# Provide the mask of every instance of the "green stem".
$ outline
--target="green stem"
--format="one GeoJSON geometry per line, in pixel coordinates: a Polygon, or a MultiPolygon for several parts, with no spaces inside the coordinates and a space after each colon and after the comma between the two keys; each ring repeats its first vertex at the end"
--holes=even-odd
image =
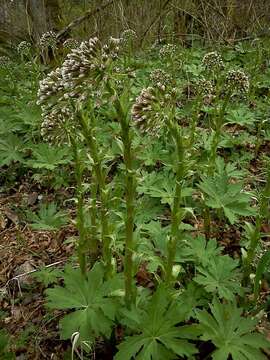
{"type": "Polygon", "coordinates": [[[114,105],[118,115],[121,127],[121,136],[123,144],[123,149],[124,161],[126,168],[125,185],[126,207],[125,234],[125,252],[124,265],[125,287],[125,299],[127,307],[130,308],[131,304],[135,302],[136,298],[136,288],[133,282],[134,265],[133,261],[134,245],[134,223],[135,209],[136,185],[136,173],[134,169],[134,158],[132,150],[132,143],[130,134],[130,130],[128,112],[123,107],[118,97],[115,98],[114,105]]]}
{"type": "Polygon", "coordinates": [[[251,266],[254,259],[255,253],[258,245],[261,238],[261,231],[260,233],[262,222],[267,216],[266,216],[268,212],[267,210],[268,208],[268,204],[270,196],[270,167],[268,170],[265,188],[264,189],[261,195],[260,203],[259,208],[259,212],[256,218],[255,227],[251,236],[250,243],[247,253],[247,256],[244,262],[244,284],[247,284],[251,270],[251,266]]]}
{"type": "Polygon", "coordinates": [[[77,114],[85,139],[90,151],[91,156],[93,160],[93,166],[95,174],[99,189],[101,203],[100,207],[101,223],[101,236],[103,251],[103,259],[105,264],[106,270],[106,278],[111,277],[113,272],[112,258],[111,247],[111,235],[109,231],[109,224],[108,219],[109,215],[108,208],[108,191],[106,186],[105,177],[106,177],[102,166],[102,161],[99,155],[97,148],[98,148],[96,139],[93,132],[93,127],[89,126],[88,125],[82,113],[77,113],[77,114]]]}
{"type": "Polygon", "coordinates": [[[87,270],[86,261],[85,245],[86,243],[86,233],[84,225],[83,202],[83,191],[82,180],[83,168],[80,161],[78,150],[76,142],[72,136],[70,138],[74,156],[75,166],[75,175],[77,186],[76,185],[77,205],[77,219],[76,223],[79,234],[79,240],[77,249],[78,253],[78,258],[81,271],[84,276],[87,270]]]}
{"type": "Polygon", "coordinates": [[[178,125],[171,121],[168,123],[170,131],[175,143],[176,151],[177,162],[176,175],[176,184],[173,203],[171,214],[171,232],[167,247],[168,257],[166,269],[165,280],[168,285],[171,283],[172,277],[172,273],[176,250],[179,233],[179,225],[182,219],[182,213],[180,208],[181,202],[182,185],[184,176],[184,149],[180,132],[178,125]]]}
{"type": "Polygon", "coordinates": [[[98,256],[98,246],[97,225],[97,214],[96,207],[97,187],[97,183],[95,178],[94,176],[92,177],[91,190],[90,208],[89,210],[91,222],[90,232],[91,246],[89,250],[90,260],[92,266],[96,261],[98,256]]]}

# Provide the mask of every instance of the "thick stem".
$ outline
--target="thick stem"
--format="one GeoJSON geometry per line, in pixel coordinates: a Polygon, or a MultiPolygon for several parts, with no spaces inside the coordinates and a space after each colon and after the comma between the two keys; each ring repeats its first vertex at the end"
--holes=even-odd
{"type": "Polygon", "coordinates": [[[130,130],[128,118],[128,115],[123,108],[120,101],[117,97],[114,103],[119,119],[121,127],[121,136],[123,144],[123,149],[124,161],[126,168],[125,186],[126,208],[125,233],[125,252],[124,265],[125,287],[125,295],[126,305],[130,308],[131,304],[135,302],[136,298],[136,287],[134,286],[133,279],[134,266],[133,262],[134,244],[134,223],[135,209],[136,185],[136,173],[134,169],[134,158],[132,150],[132,143],[130,134],[130,130]]]}
{"type": "Polygon", "coordinates": [[[83,198],[82,175],[83,171],[80,160],[77,146],[76,142],[73,137],[70,137],[72,147],[74,156],[75,166],[76,187],[77,203],[77,219],[76,223],[79,234],[79,240],[77,249],[78,253],[78,258],[80,267],[82,274],[86,274],[87,267],[86,264],[86,255],[85,251],[86,235],[84,224],[83,203],[83,198]]]}
{"type": "Polygon", "coordinates": [[[93,128],[87,124],[87,123],[82,113],[78,113],[78,118],[87,144],[89,148],[90,153],[93,160],[93,166],[100,193],[100,198],[101,206],[100,204],[101,226],[101,236],[103,251],[103,259],[105,264],[106,270],[106,274],[107,278],[112,276],[113,269],[112,261],[111,244],[111,235],[109,231],[108,213],[108,191],[106,185],[105,178],[105,174],[102,167],[102,161],[99,155],[97,148],[97,144],[96,139],[93,133],[93,128]]]}
{"type": "Polygon", "coordinates": [[[181,200],[182,186],[184,175],[184,149],[180,132],[177,124],[169,121],[169,127],[173,138],[175,143],[176,151],[177,162],[176,167],[176,184],[173,203],[171,214],[171,232],[167,247],[168,253],[168,257],[165,278],[167,284],[170,284],[172,277],[172,273],[173,265],[175,257],[177,242],[179,235],[179,226],[182,219],[182,214],[180,206],[181,204],[181,200]]]}
{"type": "Polygon", "coordinates": [[[90,233],[91,245],[89,253],[91,265],[93,265],[96,261],[98,257],[98,246],[97,225],[97,215],[96,206],[97,188],[97,184],[95,176],[92,176],[91,192],[90,207],[89,211],[90,215],[91,222],[90,233]]]}

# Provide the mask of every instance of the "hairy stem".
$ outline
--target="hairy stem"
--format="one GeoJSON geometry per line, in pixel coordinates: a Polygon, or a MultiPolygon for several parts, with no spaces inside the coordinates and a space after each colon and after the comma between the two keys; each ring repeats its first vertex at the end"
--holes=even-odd
{"type": "Polygon", "coordinates": [[[124,161],[126,169],[125,184],[126,208],[125,233],[125,254],[124,265],[125,287],[125,295],[126,305],[130,308],[131,304],[135,302],[136,298],[136,288],[133,283],[134,263],[133,265],[134,242],[134,222],[136,189],[136,173],[134,169],[134,158],[132,150],[132,143],[130,134],[130,130],[128,112],[123,107],[118,97],[117,96],[114,102],[115,109],[116,109],[121,127],[121,136],[123,144],[123,151],[124,161]]]}
{"type": "Polygon", "coordinates": [[[172,277],[172,273],[173,265],[175,257],[177,242],[179,235],[179,226],[182,219],[182,214],[180,206],[181,204],[181,200],[182,186],[184,175],[184,149],[180,132],[178,125],[170,121],[169,124],[170,131],[175,143],[177,161],[176,170],[176,184],[174,196],[173,204],[171,212],[171,232],[167,247],[168,255],[166,270],[165,279],[167,284],[170,284],[172,277]]]}
{"type": "Polygon", "coordinates": [[[77,115],[87,144],[93,161],[93,167],[98,185],[99,189],[100,198],[101,206],[100,204],[101,227],[101,235],[103,255],[103,259],[105,264],[106,270],[106,274],[107,278],[112,276],[113,268],[112,264],[111,241],[111,235],[109,231],[109,223],[108,218],[109,214],[108,207],[108,191],[106,186],[105,177],[105,173],[102,166],[102,160],[99,155],[97,142],[94,133],[93,127],[89,126],[88,125],[84,116],[81,112],[78,112],[77,115]]]}
{"type": "Polygon", "coordinates": [[[270,196],[270,169],[269,167],[267,174],[266,184],[264,189],[261,195],[258,214],[256,218],[255,226],[250,239],[250,244],[247,252],[247,256],[244,262],[244,284],[247,284],[248,280],[251,270],[251,266],[254,259],[255,253],[261,238],[261,234],[260,230],[261,230],[262,221],[267,218],[268,210],[268,204],[270,196]]]}
{"type": "Polygon", "coordinates": [[[79,234],[79,240],[77,249],[80,268],[83,275],[85,275],[87,268],[85,248],[86,238],[86,233],[84,224],[83,203],[83,193],[82,180],[83,168],[80,161],[77,144],[74,138],[71,136],[70,138],[74,156],[75,168],[75,175],[77,186],[76,185],[77,205],[77,219],[76,223],[79,234]]]}

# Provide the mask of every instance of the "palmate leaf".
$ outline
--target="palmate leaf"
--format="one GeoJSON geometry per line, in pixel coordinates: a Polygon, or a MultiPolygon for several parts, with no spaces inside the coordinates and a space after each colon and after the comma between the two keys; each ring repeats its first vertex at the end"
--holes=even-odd
{"type": "Polygon", "coordinates": [[[24,145],[22,141],[21,141],[19,137],[13,134],[9,134],[9,135],[0,139],[0,166],[9,165],[13,162],[23,162],[23,157],[24,145]]]}
{"type": "Polygon", "coordinates": [[[199,325],[195,325],[201,334],[200,339],[206,341],[211,341],[216,346],[216,350],[211,354],[213,360],[228,360],[231,355],[232,360],[266,360],[267,358],[261,351],[260,349],[270,347],[270,342],[266,340],[264,336],[254,332],[257,320],[249,318],[245,318],[241,316],[242,310],[236,306],[235,302],[224,304],[220,303],[215,297],[210,307],[212,315],[205,310],[196,310],[196,316],[199,321],[199,325]]]}
{"type": "Polygon", "coordinates": [[[65,212],[61,211],[57,211],[57,207],[55,203],[50,203],[48,204],[41,204],[40,208],[37,214],[31,213],[33,212],[28,212],[28,219],[32,222],[30,226],[34,229],[37,230],[57,230],[59,229],[67,223],[67,216],[65,212]]]}
{"type": "Polygon", "coordinates": [[[138,334],[128,337],[124,342],[119,345],[119,351],[113,360],[128,360],[132,359],[141,360],[162,360],[166,359],[171,360],[175,359],[177,355],[180,356],[187,356],[190,360],[197,351],[194,345],[189,343],[187,339],[194,339],[197,335],[196,329],[192,329],[188,326],[177,327],[176,325],[185,320],[186,316],[186,311],[176,302],[171,302],[165,289],[161,287],[156,291],[146,309],[136,316],[131,311],[130,316],[134,322],[137,320],[137,326],[133,328],[137,330],[138,334]]]}
{"type": "Polygon", "coordinates": [[[205,201],[206,205],[214,209],[222,209],[225,215],[229,220],[232,225],[237,221],[237,216],[250,216],[255,214],[255,210],[251,208],[249,204],[252,196],[248,193],[243,191],[241,183],[230,183],[228,174],[224,172],[214,176],[210,178],[204,177],[202,182],[198,186],[203,192],[206,198],[205,201]]]}
{"type": "Polygon", "coordinates": [[[67,148],[54,147],[50,145],[45,143],[41,143],[32,149],[33,151],[33,159],[27,161],[28,165],[34,168],[42,169],[53,170],[60,165],[67,164],[71,161],[71,157],[69,154],[69,149],[67,148]]]}
{"type": "Polygon", "coordinates": [[[176,261],[182,262],[191,261],[197,265],[201,265],[205,267],[216,257],[220,255],[223,248],[218,246],[215,239],[211,239],[207,241],[204,236],[199,236],[194,238],[190,236],[185,242],[185,247],[180,243],[176,255],[176,261]]]}
{"type": "Polygon", "coordinates": [[[97,263],[87,275],[86,280],[82,275],[79,269],[66,268],[64,275],[64,287],[57,286],[46,291],[48,302],[48,307],[58,309],[75,310],[63,318],[60,322],[61,335],[62,339],[68,339],[76,332],[80,333],[79,343],[93,341],[95,336],[102,335],[106,337],[110,336],[116,313],[118,304],[113,295],[116,290],[122,289],[122,281],[120,277],[116,277],[108,281],[104,281],[104,271],[102,265],[97,263]]]}
{"type": "MultiPolygon", "coordinates": [[[[164,171],[159,173],[155,172],[148,173],[146,172],[142,172],[142,179],[138,186],[138,194],[145,194],[151,197],[156,198],[160,198],[161,204],[167,204],[172,205],[174,197],[175,187],[175,176],[172,172],[164,171]]],[[[181,194],[182,197],[187,197],[192,195],[193,190],[192,188],[184,187],[181,194]]]]}
{"type": "Polygon", "coordinates": [[[194,281],[203,286],[208,293],[218,294],[220,298],[224,298],[228,300],[234,300],[234,294],[243,294],[243,290],[241,287],[240,281],[237,279],[238,273],[236,269],[239,263],[227,255],[225,256],[219,256],[215,257],[208,263],[206,267],[200,266],[196,267],[199,274],[195,276],[194,281]]]}

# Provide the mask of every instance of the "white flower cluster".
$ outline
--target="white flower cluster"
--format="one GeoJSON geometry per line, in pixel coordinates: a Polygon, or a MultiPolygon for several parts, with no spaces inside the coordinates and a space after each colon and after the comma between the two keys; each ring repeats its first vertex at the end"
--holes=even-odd
{"type": "Polygon", "coordinates": [[[165,92],[157,88],[149,87],[143,89],[140,94],[137,98],[135,103],[132,108],[131,113],[136,126],[143,132],[147,132],[151,134],[156,134],[159,130],[164,124],[168,118],[167,114],[170,108],[175,102],[176,89],[172,87],[171,91],[165,92]]]}
{"type": "Polygon", "coordinates": [[[57,36],[55,32],[53,31],[49,31],[43,34],[42,35],[39,42],[41,48],[44,49],[49,48],[47,47],[56,48],[57,46],[57,36]]]}
{"type": "Polygon", "coordinates": [[[228,88],[237,92],[245,94],[249,91],[250,84],[248,76],[241,70],[237,69],[238,70],[230,70],[227,74],[225,81],[227,88],[228,88]]]}
{"type": "Polygon", "coordinates": [[[70,50],[71,49],[75,48],[79,46],[79,41],[75,39],[71,38],[67,39],[63,44],[63,47],[70,50]]]}
{"type": "Polygon", "coordinates": [[[23,41],[19,43],[17,47],[17,51],[21,56],[26,55],[28,55],[30,53],[31,49],[31,43],[26,41],[23,41]]]}
{"type": "Polygon", "coordinates": [[[213,95],[214,92],[214,88],[213,83],[211,80],[204,79],[206,78],[202,78],[198,80],[197,85],[197,90],[199,94],[206,95],[213,95]]]}
{"type": "Polygon", "coordinates": [[[203,65],[206,69],[214,71],[213,70],[223,69],[224,68],[224,64],[221,55],[219,54],[215,51],[207,53],[207,54],[203,57],[202,62],[203,65]]]}
{"type": "Polygon", "coordinates": [[[42,125],[42,134],[49,132],[52,141],[53,131],[51,130],[61,127],[66,120],[70,122],[74,120],[72,116],[71,106],[76,102],[82,102],[93,95],[98,89],[99,85],[106,75],[107,69],[110,65],[118,56],[119,48],[118,46],[119,42],[112,38],[104,45],[96,38],[91,38],[90,40],[82,42],[77,48],[71,50],[64,61],[62,66],[49,73],[46,78],[40,81],[37,104],[42,105],[43,117],[44,121],[42,125]]]}
{"type": "Polygon", "coordinates": [[[171,56],[175,55],[176,51],[176,46],[173,44],[165,44],[167,45],[163,45],[159,52],[160,56],[165,58],[168,57],[173,57],[171,56]]]}
{"type": "Polygon", "coordinates": [[[135,31],[131,29],[127,29],[123,31],[121,35],[121,40],[124,44],[133,41],[137,38],[137,35],[135,31]]]}
{"type": "Polygon", "coordinates": [[[11,59],[7,56],[0,56],[0,68],[8,68],[11,63],[11,59]]]}
{"type": "Polygon", "coordinates": [[[161,69],[156,69],[152,71],[150,75],[150,79],[153,83],[156,86],[161,90],[165,91],[167,85],[168,86],[172,81],[172,79],[170,75],[163,70],[161,69]]]}

